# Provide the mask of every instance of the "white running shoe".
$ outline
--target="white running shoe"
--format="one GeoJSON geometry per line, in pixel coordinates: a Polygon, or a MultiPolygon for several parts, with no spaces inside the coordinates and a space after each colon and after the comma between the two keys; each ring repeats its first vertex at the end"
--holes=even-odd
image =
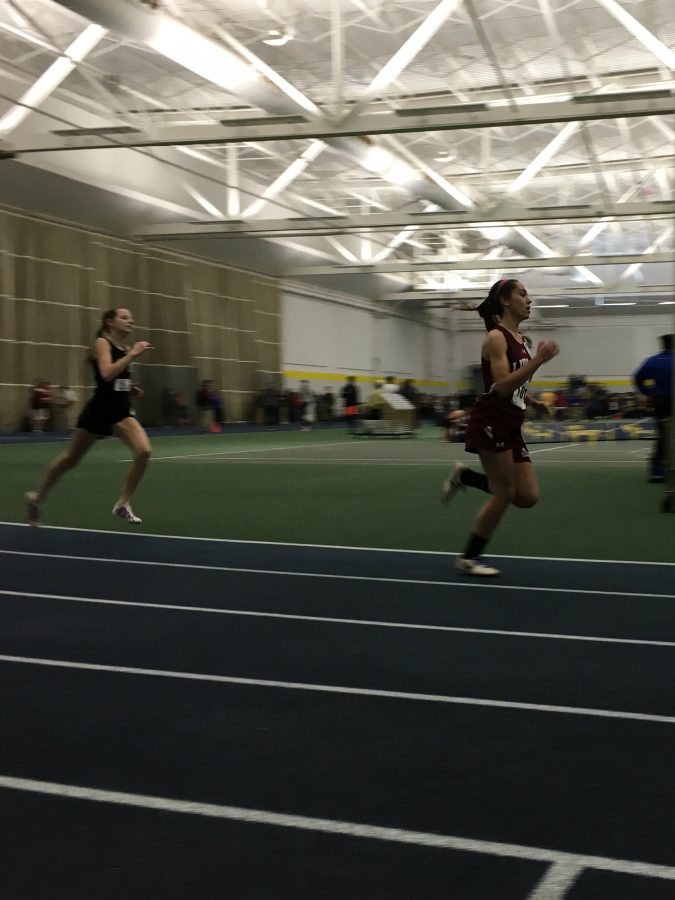
{"type": "Polygon", "coordinates": [[[29,492],[24,495],[27,503],[27,523],[32,526],[37,527],[42,524],[42,511],[41,507],[37,502],[37,492],[29,492]]]}
{"type": "Polygon", "coordinates": [[[130,505],[128,504],[122,504],[116,503],[114,506],[112,511],[113,515],[120,517],[126,522],[134,525],[142,523],[142,519],[135,515],[130,505]]]}
{"type": "Polygon", "coordinates": [[[493,577],[500,575],[500,570],[490,566],[487,566],[477,559],[470,559],[462,557],[458,557],[455,564],[455,568],[462,573],[473,576],[482,577],[493,577]]]}
{"type": "Polygon", "coordinates": [[[466,490],[466,486],[461,481],[461,473],[467,467],[457,461],[452,471],[443,483],[441,490],[440,501],[445,504],[449,503],[456,495],[460,491],[466,490]]]}

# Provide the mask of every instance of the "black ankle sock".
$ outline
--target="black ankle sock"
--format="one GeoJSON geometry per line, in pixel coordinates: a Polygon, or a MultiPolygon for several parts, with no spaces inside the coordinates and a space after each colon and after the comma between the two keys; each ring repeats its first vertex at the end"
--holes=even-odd
{"type": "Polygon", "coordinates": [[[473,487],[481,490],[489,494],[490,492],[487,475],[479,473],[467,468],[468,469],[463,469],[460,475],[460,480],[462,484],[468,487],[473,487]]]}
{"type": "Polygon", "coordinates": [[[470,559],[474,559],[480,556],[485,547],[489,543],[489,538],[483,538],[475,534],[471,534],[463,555],[464,558],[470,559]]]}

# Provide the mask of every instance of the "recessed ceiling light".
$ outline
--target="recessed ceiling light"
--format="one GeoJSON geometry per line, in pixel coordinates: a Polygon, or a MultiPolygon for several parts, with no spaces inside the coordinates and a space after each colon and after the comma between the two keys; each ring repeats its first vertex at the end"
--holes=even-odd
{"type": "Polygon", "coordinates": [[[270,30],[262,39],[261,37],[262,42],[268,45],[275,46],[283,46],[294,38],[294,36],[291,32],[276,30],[270,30]]]}

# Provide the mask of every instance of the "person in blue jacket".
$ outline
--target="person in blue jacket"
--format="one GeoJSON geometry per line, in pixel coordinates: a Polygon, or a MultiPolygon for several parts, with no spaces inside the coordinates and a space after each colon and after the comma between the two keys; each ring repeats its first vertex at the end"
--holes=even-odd
{"type": "Polygon", "coordinates": [[[665,481],[668,463],[668,432],[672,410],[673,360],[673,334],[667,334],[660,337],[663,348],[661,352],[645,360],[633,376],[637,389],[652,400],[657,432],[657,438],[651,460],[649,482],[660,483],[665,481]]]}

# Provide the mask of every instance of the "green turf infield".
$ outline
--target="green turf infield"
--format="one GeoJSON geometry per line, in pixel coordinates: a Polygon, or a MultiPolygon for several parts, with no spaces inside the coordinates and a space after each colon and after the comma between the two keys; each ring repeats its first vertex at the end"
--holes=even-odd
{"type": "MultiPolygon", "coordinates": [[[[266,541],[459,552],[463,548],[473,515],[485,497],[473,489],[459,495],[448,508],[439,504],[439,486],[454,458],[478,467],[477,459],[465,453],[461,445],[439,442],[439,429],[425,428],[417,437],[408,439],[352,438],[341,427],[305,432],[272,431],[237,434],[154,437],[154,458],[134,501],[134,510],[145,519],[137,529],[148,533],[266,541]]],[[[645,483],[650,442],[630,441],[587,444],[531,445],[541,488],[541,502],[531,510],[510,509],[489,548],[494,554],[675,562],[675,516],[659,511],[663,487],[645,483]]],[[[45,511],[45,524],[89,529],[126,530],[130,528],[110,514],[130,454],[118,440],[106,440],[95,446],[77,469],[67,474],[53,491],[45,511]]],[[[44,467],[66,445],[28,441],[21,444],[0,444],[0,521],[24,521],[23,492],[34,487],[44,467]]]]}

